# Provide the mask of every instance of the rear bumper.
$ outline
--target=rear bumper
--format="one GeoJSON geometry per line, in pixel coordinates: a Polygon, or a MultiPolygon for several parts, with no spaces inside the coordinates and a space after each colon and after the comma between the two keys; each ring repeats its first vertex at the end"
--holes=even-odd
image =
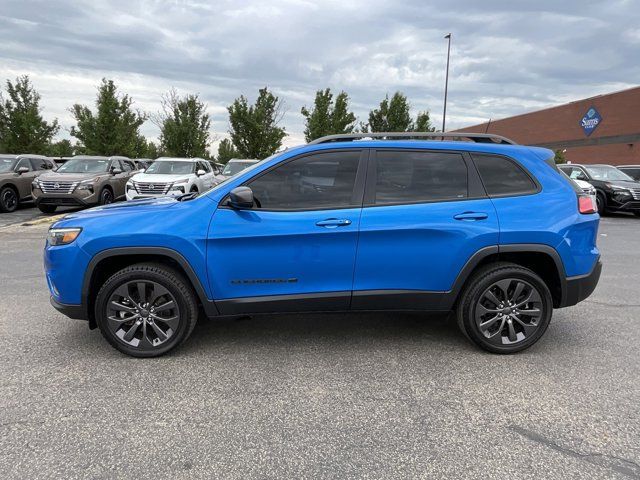
{"type": "Polygon", "coordinates": [[[566,280],[566,289],[562,304],[558,307],[562,308],[575,305],[589,297],[592,294],[596,287],[600,277],[602,268],[602,261],[598,258],[591,272],[587,274],[573,277],[568,277],[566,280]]]}
{"type": "Polygon", "coordinates": [[[75,305],[63,304],[55,300],[51,295],[50,300],[51,305],[57,310],[71,319],[88,320],[86,310],[82,305],[75,305]]]}

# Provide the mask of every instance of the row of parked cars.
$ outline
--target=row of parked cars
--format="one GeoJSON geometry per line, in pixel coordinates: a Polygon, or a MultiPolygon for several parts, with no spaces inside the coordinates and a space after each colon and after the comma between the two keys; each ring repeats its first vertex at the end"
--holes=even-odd
{"type": "Polygon", "coordinates": [[[26,154],[22,155],[0,155],[0,212],[13,212],[21,202],[33,201],[43,213],[52,213],[60,206],[82,207],[107,204],[120,200],[132,200],[169,195],[199,194],[258,161],[246,159],[232,159],[225,166],[200,158],[178,158],[162,157],[155,160],[145,159],[131,159],[121,156],[76,156],[57,160],[44,156],[26,154]]]}
{"type": "Polygon", "coordinates": [[[611,212],[630,212],[640,217],[640,165],[628,165],[615,167],[610,165],[559,164],[559,169],[582,186],[585,191],[589,189],[595,194],[598,210],[601,215],[611,212]]]}

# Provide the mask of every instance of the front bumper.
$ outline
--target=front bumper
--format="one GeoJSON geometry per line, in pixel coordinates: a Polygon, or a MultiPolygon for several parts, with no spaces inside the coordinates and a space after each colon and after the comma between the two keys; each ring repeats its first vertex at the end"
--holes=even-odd
{"type": "Polygon", "coordinates": [[[566,280],[566,288],[565,293],[561,307],[573,306],[589,297],[592,294],[596,287],[600,277],[602,268],[602,262],[598,258],[591,272],[587,274],[573,277],[568,277],[566,280]]]}
{"type": "Polygon", "coordinates": [[[92,193],[89,191],[80,191],[69,194],[60,194],[48,193],[46,194],[39,190],[33,188],[32,193],[36,206],[41,204],[45,205],[66,206],[87,206],[99,204],[99,197],[96,192],[92,193]]]}

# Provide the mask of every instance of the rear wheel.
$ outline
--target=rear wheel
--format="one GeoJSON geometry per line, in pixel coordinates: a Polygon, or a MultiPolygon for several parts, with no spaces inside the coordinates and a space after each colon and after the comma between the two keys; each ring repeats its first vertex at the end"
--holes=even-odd
{"type": "Polygon", "coordinates": [[[16,210],[18,205],[18,195],[15,189],[9,186],[6,186],[0,190],[0,212],[12,212],[16,210]]]}
{"type": "Polygon", "coordinates": [[[46,213],[48,214],[53,213],[56,211],[57,207],[58,206],[54,205],[41,204],[37,206],[42,213],[46,213]]]}
{"type": "Polygon", "coordinates": [[[526,349],[538,341],[546,330],[551,320],[553,303],[549,289],[542,279],[534,272],[521,266],[509,263],[495,263],[482,268],[472,277],[462,293],[457,311],[458,324],[463,333],[481,348],[494,353],[513,353],[526,349]]]}
{"type": "Polygon", "coordinates": [[[198,317],[198,309],[196,299],[191,287],[181,274],[171,268],[158,264],[137,264],[119,271],[108,279],[98,293],[95,303],[95,315],[97,324],[102,334],[113,347],[126,354],[136,357],[155,357],[166,353],[176,347],[188,338],[194,327],[198,317]]]}

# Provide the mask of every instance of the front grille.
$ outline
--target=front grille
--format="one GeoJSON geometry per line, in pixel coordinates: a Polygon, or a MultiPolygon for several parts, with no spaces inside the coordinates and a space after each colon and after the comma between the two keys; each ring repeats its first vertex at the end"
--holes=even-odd
{"type": "Polygon", "coordinates": [[[631,188],[629,189],[632,195],[634,200],[640,200],[640,188],[631,188]]]}
{"type": "Polygon", "coordinates": [[[38,182],[43,193],[50,193],[71,194],[79,182],[57,181],[43,181],[41,180],[38,182]]]}
{"type": "Polygon", "coordinates": [[[141,182],[133,182],[134,187],[137,192],[141,194],[150,195],[166,195],[171,187],[172,183],[163,183],[141,182]]]}

